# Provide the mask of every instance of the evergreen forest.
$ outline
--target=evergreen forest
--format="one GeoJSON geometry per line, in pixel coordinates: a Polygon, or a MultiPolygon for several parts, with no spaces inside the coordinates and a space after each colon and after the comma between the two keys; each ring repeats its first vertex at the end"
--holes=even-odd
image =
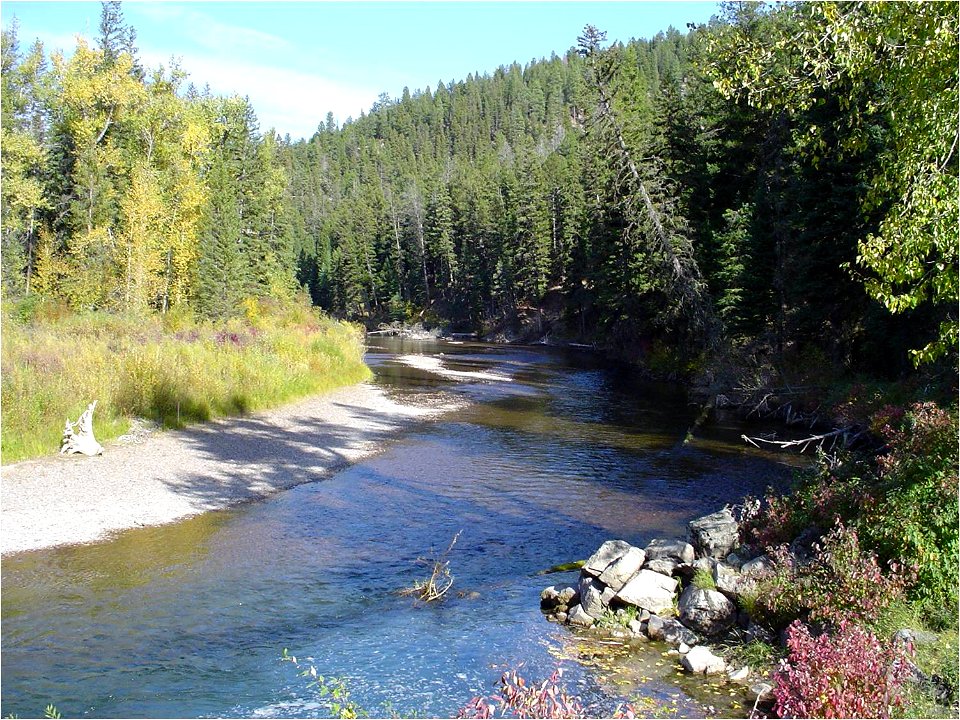
{"type": "Polygon", "coordinates": [[[104,3],[98,39],[65,57],[18,38],[16,24],[2,31],[2,252],[4,301],[48,299],[75,310],[107,310],[132,315],[176,313],[217,320],[241,314],[252,298],[292,299],[304,294],[331,315],[367,324],[416,321],[503,338],[579,340],[650,365],[664,357],[679,369],[724,347],[749,347],[780,362],[806,362],[893,377],[924,361],[957,357],[957,6],[951,3],[729,4],[708,24],[611,45],[602,30],[588,26],[568,51],[527,64],[507,63],[493,72],[379,98],[367,112],[338,126],[330,113],[310,139],[292,141],[260,127],[250,101],[197,89],[184,67],[143,67],[119,2],[104,3]]]}

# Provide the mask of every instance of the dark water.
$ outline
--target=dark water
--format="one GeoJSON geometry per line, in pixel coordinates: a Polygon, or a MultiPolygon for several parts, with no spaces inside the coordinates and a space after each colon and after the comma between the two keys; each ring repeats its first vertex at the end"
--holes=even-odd
{"type": "Polygon", "coordinates": [[[417,343],[379,340],[367,356],[379,383],[400,399],[423,404],[456,394],[474,402],[437,422],[418,424],[385,445],[381,453],[322,481],[294,488],[269,500],[163,527],[126,531],[109,543],[18,554],[2,562],[2,715],[36,716],[51,702],[67,717],[326,716],[326,700],[280,656],[285,648],[322,674],[343,677],[354,701],[372,715],[450,716],[474,694],[489,693],[503,669],[523,662],[525,675],[541,679],[561,664],[565,682],[602,715],[627,691],[695,716],[727,691],[689,686],[677,678],[672,660],[659,655],[663,648],[632,651],[583,639],[543,620],[537,595],[545,585],[574,578],[576,574],[537,576],[541,569],[585,557],[609,537],[644,544],[655,536],[682,535],[687,520],[789,478],[789,468],[742,446],[737,426],[704,428],[690,444],[681,442],[697,413],[679,388],[647,384],[584,355],[474,344],[417,343]],[[459,531],[460,537],[449,557],[457,591],[469,594],[426,607],[396,593],[428,573],[417,559],[443,549],[459,531]],[[447,377],[397,361],[397,356],[421,353],[434,357],[447,377]]]}

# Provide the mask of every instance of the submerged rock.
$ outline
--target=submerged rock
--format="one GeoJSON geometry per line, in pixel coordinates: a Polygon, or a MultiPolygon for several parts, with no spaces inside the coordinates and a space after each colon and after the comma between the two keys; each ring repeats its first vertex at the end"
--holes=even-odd
{"type": "Polygon", "coordinates": [[[684,644],[693,647],[701,640],[698,635],[674,618],[665,618],[653,614],[647,623],[647,633],[651,640],[656,640],[677,646],[684,644]]]}

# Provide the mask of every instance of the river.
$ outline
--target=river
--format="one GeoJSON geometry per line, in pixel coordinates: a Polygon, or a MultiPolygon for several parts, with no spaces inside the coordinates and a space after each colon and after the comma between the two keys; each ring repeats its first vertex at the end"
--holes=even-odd
{"type": "Polygon", "coordinates": [[[539,680],[561,665],[564,683],[600,715],[631,693],[695,717],[710,703],[734,713],[742,699],[723,688],[691,683],[676,673],[675,661],[654,646],[639,650],[603,645],[547,622],[539,611],[538,593],[550,583],[575,580],[576,573],[539,575],[547,567],[584,558],[610,537],[644,546],[651,538],[683,535],[687,520],[789,480],[790,468],[777,458],[744,446],[737,423],[709,424],[683,443],[698,411],[679,387],[642,382],[628,367],[610,365],[582,352],[471,343],[426,342],[373,338],[367,357],[379,384],[403,403],[428,404],[458,397],[466,402],[461,410],[412,427],[384,445],[381,452],[322,481],[305,484],[262,501],[164,526],[127,531],[104,543],[22,553],[2,559],[2,715],[37,716],[51,702],[67,717],[326,717],[327,701],[282,656],[284,647],[322,675],[342,677],[354,703],[373,716],[452,716],[472,695],[491,693],[502,670],[523,663],[523,674],[539,680]],[[460,538],[448,556],[455,583],[446,601],[424,606],[397,592],[430,572],[420,560],[446,548],[457,532],[460,538]]]}

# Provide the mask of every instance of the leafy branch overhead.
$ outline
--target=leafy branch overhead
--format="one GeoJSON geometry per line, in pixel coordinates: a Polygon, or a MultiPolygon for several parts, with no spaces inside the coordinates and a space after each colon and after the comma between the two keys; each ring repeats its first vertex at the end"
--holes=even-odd
{"type": "MultiPolygon", "coordinates": [[[[865,104],[844,114],[841,121],[849,126],[847,140],[838,150],[850,154],[871,143],[871,132],[882,132],[879,167],[863,180],[871,185],[864,206],[882,213],[878,229],[861,237],[855,261],[866,272],[866,290],[893,313],[905,313],[927,303],[946,309],[936,339],[913,353],[917,362],[934,360],[957,345],[958,253],[957,249],[958,205],[958,42],[960,8],[954,3],[812,2],[769,9],[742,7],[731,10],[728,22],[708,35],[710,66],[716,88],[727,97],[742,99],[758,108],[799,114],[825,102],[835,92],[841,101],[865,95],[865,104]]],[[[797,128],[803,150],[816,161],[836,149],[828,145],[826,128],[808,122],[797,128]]]]}

